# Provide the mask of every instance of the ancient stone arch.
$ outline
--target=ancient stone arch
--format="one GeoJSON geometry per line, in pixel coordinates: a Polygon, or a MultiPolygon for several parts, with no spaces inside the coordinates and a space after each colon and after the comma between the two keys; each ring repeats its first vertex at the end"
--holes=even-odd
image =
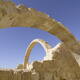
{"type": "Polygon", "coordinates": [[[60,39],[69,49],[70,50],[73,52],[78,53],[76,54],[80,54],[80,45],[76,39],[69,31],[69,30],[64,27],[64,25],[63,25],[59,22],[57,22],[57,21],[53,19],[49,16],[48,15],[38,11],[32,8],[28,8],[22,5],[17,6],[17,5],[9,1],[5,2],[4,1],[0,2],[0,28],[4,28],[15,27],[21,26],[19,27],[28,27],[37,28],[48,32],[53,35],[54,35],[60,39]]]}
{"type": "Polygon", "coordinates": [[[49,16],[48,15],[38,11],[32,8],[28,8],[22,5],[17,6],[17,5],[9,1],[3,2],[5,1],[0,1],[0,28],[18,27],[18,26],[22,27],[26,27],[37,28],[48,32],[53,35],[54,35],[59,38],[62,42],[55,48],[53,48],[44,41],[42,40],[37,39],[31,42],[28,48],[27,49],[24,61],[24,65],[21,65],[22,68],[20,70],[16,69],[11,69],[7,70],[1,69],[0,72],[0,80],[27,80],[25,79],[32,80],[80,80],[80,67],[78,63],[75,59],[73,53],[75,54],[75,53],[80,55],[80,44],[76,39],[69,31],[69,30],[65,28],[65,26],[53,19],[49,16]],[[29,57],[31,50],[34,46],[34,45],[38,43],[40,43],[43,47],[48,55],[45,57],[46,59],[41,62],[35,62],[32,64],[33,68],[29,71],[26,69],[25,69],[28,62],[29,57]],[[51,59],[47,59],[47,56],[48,57],[52,58],[51,59]],[[48,52],[51,51],[51,53],[48,52]],[[24,70],[23,68],[24,66],[24,70]]]}
{"type": "Polygon", "coordinates": [[[25,70],[29,59],[29,57],[32,49],[37,43],[41,44],[44,49],[47,55],[48,53],[49,55],[49,50],[53,49],[52,48],[48,43],[43,40],[39,39],[36,39],[32,41],[29,45],[26,51],[26,53],[24,59],[24,68],[25,70]]]}

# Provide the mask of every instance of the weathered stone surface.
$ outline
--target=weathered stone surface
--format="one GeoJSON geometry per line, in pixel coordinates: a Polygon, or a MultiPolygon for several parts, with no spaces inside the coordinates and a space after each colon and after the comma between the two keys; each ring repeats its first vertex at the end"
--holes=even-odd
{"type": "Polygon", "coordinates": [[[9,70],[0,70],[0,80],[80,80],[80,67],[72,52],[69,50],[67,48],[63,43],[58,44],[55,48],[53,48],[46,42],[43,40],[37,39],[32,41],[27,49],[25,58],[28,58],[28,59],[25,59],[24,58],[24,63],[25,65],[22,66],[17,69],[11,70],[13,69],[9,70]],[[27,63],[29,58],[30,53],[32,49],[36,43],[40,43],[42,45],[46,52],[46,57],[45,55],[44,60],[40,61],[36,61],[31,64],[26,65],[28,64],[27,63]],[[24,66],[26,66],[25,70],[24,68],[23,70],[24,66]],[[49,51],[50,49],[50,53],[49,51]],[[26,62],[25,60],[26,60],[27,60],[26,62]],[[28,57],[27,56],[28,54],[28,57]]]}
{"type": "Polygon", "coordinates": [[[48,43],[43,40],[37,39],[32,41],[28,47],[26,51],[26,54],[24,58],[24,63],[18,66],[17,69],[0,69],[0,80],[80,80],[80,60],[79,54],[80,56],[80,42],[78,42],[74,36],[60,23],[56,21],[47,15],[32,8],[26,8],[25,6],[21,5],[17,6],[17,5],[9,1],[5,2],[1,1],[3,2],[0,2],[0,28],[17,27],[17,26],[30,27],[41,29],[48,32],[57,37],[63,42],[59,44],[56,47],[52,48],[48,43]],[[30,64],[28,62],[29,56],[32,49],[37,43],[41,44],[44,49],[46,53],[46,55],[42,61],[36,61],[30,64]]]}
{"type": "MultiPolygon", "coordinates": [[[[67,47],[62,43],[59,44],[54,48],[51,49],[51,46],[50,48],[46,48],[48,51],[49,52],[45,54],[47,55],[45,56],[43,61],[36,61],[29,65],[29,67],[32,67],[30,68],[29,68],[33,73],[34,71],[38,73],[40,78],[42,78],[39,80],[54,80],[52,79],[57,80],[65,80],[63,79],[68,80],[80,80],[80,67],[78,63],[75,58],[75,57],[71,51],[67,49],[67,47]],[[50,53],[49,51],[50,49],[50,53]]],[[[27,52],[33,42],[35,43],[35,40],[33,41],[32,42],[29,46],[27,50],[27,52]]],[[[29,53],[28,53],[29,55],[31,54],[29,53]]]]}
{"type": "Polygon", "coordinates": [[[50,33],[54,35],[59,38],[63,43],[64,41],[64,43],[69,49],[78,54],[80,54],[80,45],[77,41],[75,37],[64,27],[65,26],[60,23],[56,21],[47,15],[32,8],[26,8],[26,7],[21,5],[17,6],[15,6],[17,5],[11,2],[0,2],[0,28],[16,27],[18,26],[25,27],[32,27],[36,28],[41,29],[50,33]]]}

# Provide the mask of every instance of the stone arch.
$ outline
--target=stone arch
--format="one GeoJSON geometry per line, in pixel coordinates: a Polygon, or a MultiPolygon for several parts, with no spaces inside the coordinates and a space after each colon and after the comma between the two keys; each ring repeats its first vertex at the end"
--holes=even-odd
{"type": "Polygon", "coordinates": [[[49,16],[32,8],[28,8],[22,5],[18,6],[17,5],[13,3],[8,1],[6,2],[2,1],[1,3],[0,1],[0,28],[16,27],[20,26],[27,27],[37,28],[48,32],[53,35],[54,35],[60,39],[67,47],[68,49],[78,54],[80,54],[80,45],[77,41],[75,37],[70,33],[68,29],[65,28],[65,26],[53,19],[49,16]]]}
{"type": "Polygon", "coordinates": [[[46,54],[50,52],[49,51],[52,47],[46,42],[44,40],[38,39],[36,39],[32,41],[29,45],[26,51],[24,59],[24,65],[23,65],[25,70],[26,67],[29,59],[29,57],[33,47],[38,43],[43,47],[46,53],[46,54]]]}

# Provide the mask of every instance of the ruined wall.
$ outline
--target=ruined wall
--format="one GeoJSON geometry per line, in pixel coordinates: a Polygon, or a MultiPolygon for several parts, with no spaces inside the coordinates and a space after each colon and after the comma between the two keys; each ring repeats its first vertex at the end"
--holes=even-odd
{"type": "Polygon", "coordinates": [[[77,58],[76,56],[75,58],[75,53],[78,57],[80,54],[80,44],[77,40],[62,24],[56,21],[47,15],[32,8],[26,8],[26,7],[22,5],[18,6],[15,4],[11,2],[7,2],[1,1],[0,4],[0,28],[16,27],[19,26],[27,27],[27,26],[35,28],[41,29],[50,33],[50,34],[54,35],[59,38],[62,42],[63,43],[59,43],[56,47],[52,48],[48,43],[43,40],[40,40],[38,39],[31,42],[26,51],[26,54],[24,58],[24,62],[23,64],[18,66],[17,69],[0,69],[0,80],[80,80],[80,69],[79,62],[77,58]],[[30,53],[32,49],[37,43],[41,44],[44,49],[46,53],[46,55],[42,61],[36,61],[30,64],[28,64],[28,61],[30,53]]]}
{"type": "Polygon", "coordinates": [[[75,55],[72,55],[71,51],[70,51],[66,48],[64,44],[61,43],[57,45],[57,46],[53,48],[46,42],[44,40],[36,39],[37,40],[33,40],[30,44],[26,51],[26,53],[25,58],[28,58],[25,62],[25,60],[24,58],[24,63],[22,68],[18,66],[17,69],[0,69],[0,80],[80,80],[80,67],[74,56],[75,55]],[[45,55],[44,60],[40,61],[36,61],[30,64],[27,64],[29,58],[30,57],[27,57],[27,55],[29,56],[31,54],[27,52],[29,51],[30,53],[31,51],[32,49],[30,48],[33,48],[32,45],[35,46],[33,45],[37,43],[40,43],[46,51],[47,52],[48,49],[48,53],[46,53],[46,56],[45,55]],[[26,66],[25,68],[24,70],[24,66],[26,66]]]}

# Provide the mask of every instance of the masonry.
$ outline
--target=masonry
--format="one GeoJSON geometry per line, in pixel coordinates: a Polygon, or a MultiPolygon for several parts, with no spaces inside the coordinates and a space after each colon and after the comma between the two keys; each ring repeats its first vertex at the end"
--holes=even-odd
{"type": "Polygon", "coordinates": [[[38,11],[32,8],[27,8],[23,5],[19,5],[19,6],[14,3],[10,1],[0,1],[0,28],[5,28],[21,26],[26,27],[31,27],[43,30],[48,32],[53,35],[57,37],[61,40],[61,43],[57,44],[55,47],[50,46],[46,41],[38,39],[32,41],[28,47],[26,51],[26,54],[24,58],[24,63],[21,64],[16,67],[18,68],[12,69],[0,69],[0,80],[80,80],[80,47],[80,43],[75,37],[64,25],[59,22],[58,22],[54,19],[53,19],[46,14],[38,11]],[[37,43],[41,44],[41,45],[44,49],[46,53],[46,55],[42,61],[36,61],[30,64],[28,62],[30,53],[32,49],[37,43]]]}

